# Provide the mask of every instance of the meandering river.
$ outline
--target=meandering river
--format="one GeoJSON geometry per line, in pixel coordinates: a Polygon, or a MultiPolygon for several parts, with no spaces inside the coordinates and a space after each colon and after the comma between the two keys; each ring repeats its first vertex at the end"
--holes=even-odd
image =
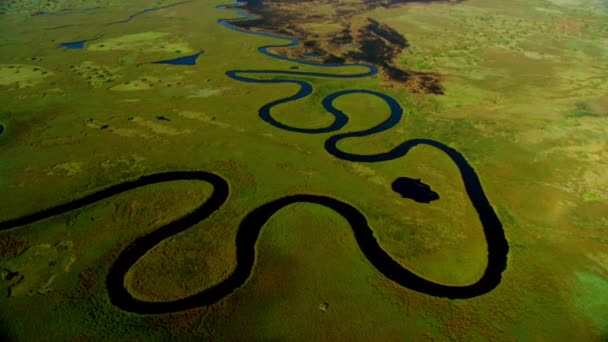
{"type": "MultiPolygon", "coordinates": [[[[460,299],[472,298],[487,293],[499,285],[502,273],[507,267],[508,244],[499,219],[484,192],[478,176],[474,169],[460,152],[440,142],[424,138],[409,139],[388,151],[375,154],[358,154],[341,150],[337,145],[342,139],[361,138],[389,130],[399,123],[403,117],[403,110],[398,101],[383,93],[362,89],[344,90],[327,95],[322,101],[322,105],[334,118],[333,122],[325,127],[315,128],[301,128],[282,123],[272,117],[272,111],[276,106],[308,96],[314,91],[311,83],[290,77],[300,76],[341,79],[369,77],[379,72],[375,66],[362,64],[351,64],[355,66],[366,68],[367,72],[344,75],[340,74],[270,70],[230,70],[225,75],[237,81],[263,85],[287,83],[297,84],[300,89],[295,94],[263,105],[258,111],[259,117],[274,127],[296,133],[309,134],[334,133],[344,128],[349,122],[349,116],[334,106],[334,101],[345,95],[374,96],[384,101],[392,113],[385,121],[373,127],[361,131],[333,134],[325,140],[324,147],[326,151],[337,158],[353,162],[375,163],[401,158],[418,145],[430,146],[444,152],[457,166],[469,200],[477,212],[488,247],[487,266],[481,278],[469,285],[456,286],[437,283],[419,276],[405,268],[390,256],[379,244],[363,213],[352,205],[331,197],[306,194],[296,194],[273,200],[253,210],[241,221],[236,238],[237,265],[225,279],[193,295],[172,301],[153,302],[136,299],[125,285],[125,276],[135,263],[156,245],[202,221],[221,208],[228,198],[229,190],[228,181],[213,173],[204,171],[180,171],[151,174],[111,186],[79,199],[17,218],[0,222],[0,232],[11,230],[75,210],[140,187],[161,183],[184,180],[207,182],[215,188],[211,197],[189,214],[131,242],[120,254],[110,268],[106,280],[108,294],[112,303],[123,310],[143,314],[155,314],[175,312],[216,303],[236,290],[247,281],[253,270],[256,256],[255,249],[260,233],[266,223],[273,215],[287,206],[297,203],[313,203],[329,208],[346,219],[354,234],[357,244],[370,263],[386,277],[403,287],[433,296],[460,299]],[[256,79],[262,75],[284,76],[280,79],[256,79]]],[[[219,20],[219,24],[241,33],[268,37],[283,40],[287,44],[262,46],[258,50],[266,56],[295,63],[330,68],[349,66],[342,64],[321,64],[306,60],[293,59],[273,53],[272,49],[278,47],[294,47],[301,43],[296,39],[265,33],[247,31],[230,24],[235,20],[251,18],[237,7],[219,6],[221,10],[229,9],[241,14],[243,18],[219,20]]]]}

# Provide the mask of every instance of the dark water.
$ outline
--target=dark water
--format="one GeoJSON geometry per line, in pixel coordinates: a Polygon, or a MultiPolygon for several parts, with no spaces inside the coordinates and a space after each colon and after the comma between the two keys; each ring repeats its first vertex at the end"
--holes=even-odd
{"type": "Polygon", "coordinates": [[[63,43],[61,43],[58,47],[72,50],[76,50],[83,49],[85,46],[87,42],[89,42],[97,40],[104,36],[102,35],[104,34],[100,34],[90,39],[86,39],[78,41],[63,43]]]}
{"type": "Polygon", "coordinates": [[[438,200],[439,196],[436,192],[432,190],[430,186],[424,183],[420,179],[416,179],[405,177],[398,177],[392,184],[392,190],[400,194],[405,198],[409,198],[417,202],[424,203],[429,203],[432,201],[438,200]]]}
{"type": "MultiPolygon", "coordinates": [[[[368,69],[368,72],[348,75],[271,70],[233,70],[226,73],[228,77],[242,82],[264,84],[281,84],[288,83],[297,84],[300,88],[295,94],[263,105],[258,112],[260,118],[277,128],[296,133],[317,134],[334,132],[345,127],[349,120],[348,116],[332,103],[341,96],[374,96],[384,101],[388,108],[379,110],[383,113],[388,109],[390,115],[386,120],[375,126],[364,130],[335,134],[326,139],[324,146],[327,152],[339,159],[355,162],[373,163],[394,160],[406,156],[412,148],[421,145],[433,147],[445,153],[459,169],[461,179],[454,179],[455,183],[461,180],[469,199],[477,213],[485,235],[488,248],[488,264],[483,277],[469,288],[466,296],[449,290],[443,294],[438,290],[442,285],[426,281],[408,284],[396,281],[403,286],[424,293],[455,298],[463,298],[488,292],[500,284],[501,274],[507,267],[508,244],[502,228],[502,224],[484,192],[478,176],[474,169],[460,152],[438,141],[425,138],[409,139],[387,151],[373,154],[359,154],[342,150],[339,146],[339,142],[346,139],[364,138],[391,129],[401,122],[403,110],[398,101],[385,94],[373,91],[359,89],[339,91],[326,96],[322,101],[323,108],[334,117],[334,121],[325,127],[312,128],[291,126],[273,118],[271,109],[282,104],[298,100],[308,96],[313,93],[313,86],[308,82],[294,77],[347,78],[357,78],[375,75],[378,71],[373,65],[360,65],[368,69]],[[284,76],[284,78],[266,79],[256,79],[258,75],[284,76]]],[[[330,68],[348,65],[340,64],[328,65],[292,59],[274,54],[268,49],[276,47],[293,47],[299,44],[299,40],[263,33],[246,31],[230,24],[230,20],[219,20],[220,24],[232,30],[247,34],[266,36],[289,41],[289,44],[264,46],[258,49],[263,54],[273,58],[311,65],[330,68]]],[[[376,260],[385,260],[388,265],[378,265],[371,261],[379,270],[386,266],[396,272],[397,267],[389,261],[387,257],[383,256],[376,260]]],[[[419,199],[432,199],[434,195],[424,190],[419,199]]],[[[236,8],[235,12],[243,15],[243,19],[252,18],[236,8]]],[[[407,181],[401,180],[398,185],[408,185],[407,181]]],[[[411,196],[406,188],[404,194],[411,196]]],[[[399,277],[386,276],[394,280],[399,277]]]]}
{"type": "Polygon", "coordinates": [[[83,41],[79,41],[64,43],[62,43],[58,46],[61,48],[69,49],[73,50],[78,49],[83,49],[87,41],[85,40],[81,40],[83,41]]]}
{"type": "MultiPolygon", "coordinates": [[[[231,30],[242,33],[264,37],[267,37],[287,41],[287,44],[277,45],[267,45],[258,48],[258,51],[263,54],[276,59],[283,60],[305,65],[332,67],[358,66],[367,68],[368,72],[350,76],[345,78],[354,78],[371,76],[377,73],[377,69],[374,65],[360,64],[352,64],[346,65],[342,63],[319,63],[312,61],[302,60],[286,57],[272,52],[271,49],[278,48],[285,48],[294,47],[300,45],[300,41],[296,38],[281,36],[274,34],[259,32],[249,31],[230,24],[230,22],[246,19],[251,19],[252,16],[244,12],[240,8],[234,7],[218,6],[217,8],[221,10],[232,10],[237,14],[242,16],[242,18],[232,19],[222,19],[218,21],[219,24],[231,30]]],[[[242,5],[243,3],[233,1],[234,4],[238,5],[242,5]]]]}
{"type": "Polygon", "coordinates": [[[203,49],[198,53],[193,55],[181,57],[173,59],[159,61],[152,63],[155,64],[160,64],[179,65],[195,65],[197,60],[200,55],[204,53],[203,49]]]}
{"type": "Polygon", "coordinates": [[[3,134],[4,130],[5,130],[4,126],[0,124],[0,135],[3,134]]]}
{"type": "Polygon", "coordinates": [[[210,197],[190,213],[157,229],[152,232],[133,241],[121,252],[109,270],[106,280],[106,284],[110,301],[116,306],[126,311],[144,314],[158,314],[175,312],[216,303],[233,292],[245,283],[253,271],[256,259],[255,248],[261,231],[271,217],[283,208],[296,203],[314,203],[330,209],[345,218],[353,232],[358,246],[369,262],[386,277],[406,288],[433,296],[452,298],[471,298],[491,291],[500,281],[502,269],[496,267],[496,258],[500,259],[506,251],[505,246],[498,240],[487,235],[501,233],[484,231],[488,242],[489,265],[481,278],[471,285],[457,286],[439,284],[423,278],[406,269],[390,256],[379,244],[363,213],[351,205],[336,199],[325,196],[301,194],[283,197],[265,204],[251,211],[240,223],[236,238],[236,266],[228,276],[216,284],[185,298],[163,302],[149,302],[134,298],[125,287],[124,280],[127,273],[146,253],[163,241],[197,224],[211,215],[222,207],[229,195],[229,186],[226,180],[212,173],[201,171],[178,171],[154,174],[118,184],[64,204],[11,220],[0,222],[0,231],[13,229],[75,210],[131,190],[150,185],[183,180],[206,182],[213,186],[213,191],[210,197]]]}
{"type": "MultiPolygon", "coordinates": [[[[344,127],[350,118],[332,104],[340,96],[374,96],[383,100],[391,114],[385,121],[366,130],[330,135],[325,142],[326,151],[337,158],[349,161],[373,163],[403,158],[414,146],[425,145],[438,149],[447,155],[458,167],[461,178],[453,181],[462,181],[468,196],[479,217],[487,245],[487,266],[482,276],[473,284],[458,286],[439,284],[421,277],[403,267],[379,245],[363,213],[351,205],[334,198],[324,196],[300,194],[279,198],[254,209],[241,221],[236,238],[237,264],[231,273],[220,282],[189,297],[167,302],[147,302],[134,298],[125,287],[124,279],[131,267],[150,250],[164,240],[187,229],[208,217],[220,208],[228,198],[229,188],[227,181],[215,174],[202,171],[179,171],[154,174],[118,184],[73,201],[21,217],[0,222],[0,231],[13,229],[78,209],[91,204],[143,186],[179,180],[201,181],[211,184],[214,190],[210,198],[190,213],[130,243],[120,254],[110,269],[106,279],[108,294],[112,303],[123,310],[144,314],[156,314],[174,312],[216,303],[243,285],[252,273],[256,258],[255,247],[261,231],[265,224],[275,213],[294,203],[313,203],[327,207],[346,219],[355,236],[357,244],[369,262],[387,278],[408,289],[433,296],[452,298],[472,298],[493,290],[500,283],[502,273],[505,269],[509,247],[500,221],[485,194],[475,171],[460,152],[435,140],[419,138],[407,140],[386,152],[364,155],[341,150],[337,143],[343,139],[362,138],[391,129],[402,120],[403,109],[396,100],[385,94],[368,90],[345,90],[330,94],[322,100],[322,105],[335,119],[325,128],[298,128],[281,123],[272,117],[271,111],[275,106],[305,97],[312,93],[313,87],[309,82],[292,78],[265,80],[259,80],[249,76],[260,75],[280,75],[288,77],[360,78],[378,73],[374,66],[360,65],[367,68],[367,72],[351,75],[268,70],[234,70],[227,72],[227,76],[242,82],[265,84],[295,83],[301,89],[294,95],[268,103],[259,109],[260,117],[275,127],[293,132],[312,134],[334,132],[344,127]]],[[[420,181],[401,176],[393,184],[394,189],[410,198],[429,199],[437,194],[420,181]]],[[[332,68],[343,65],[325,65],[278,56],[268,50],[271,46],[266,46],[258,49],[264,55],[301,64],[310,64],[332,68]]],[[[286,46],[295,46],[299,44],[298,40],[267,34],[253,33],[232,27],[226,20],[220,20],[220,24],[239,32],[276,38],[291,41],[286,46]]]]}

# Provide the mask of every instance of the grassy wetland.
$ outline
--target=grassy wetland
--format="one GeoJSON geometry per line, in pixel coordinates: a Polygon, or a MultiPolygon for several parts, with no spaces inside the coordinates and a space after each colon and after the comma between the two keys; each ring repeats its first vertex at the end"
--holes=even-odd
{"type": "Polygon", "coordinates": [[[600,0],[462,1],[303,1],[267,0],[238,4],[227,1],[34,1],[8,0],[0,2],[0,340],[436,340],[535,340],[602,341],[608,337],[608,126],[608,6],[600,0]]]}

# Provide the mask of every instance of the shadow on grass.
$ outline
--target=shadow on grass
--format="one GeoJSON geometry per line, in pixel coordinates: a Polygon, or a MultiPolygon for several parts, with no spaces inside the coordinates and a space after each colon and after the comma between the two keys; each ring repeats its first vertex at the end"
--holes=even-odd
{"type": "Polygon", "coordinates": [[[14,335],[10,330],[8,326],[7,322],[5,318],[1,313],[0,315],[0,341],[6,342],[10,342],[17,341],[17,340],[14,335]]]}
{"type": "Polygon", "coordinates": [[[600,334],[599,341],[604,342],[608,342],[608,325],[604,327],[601,333],[600,334]]]}

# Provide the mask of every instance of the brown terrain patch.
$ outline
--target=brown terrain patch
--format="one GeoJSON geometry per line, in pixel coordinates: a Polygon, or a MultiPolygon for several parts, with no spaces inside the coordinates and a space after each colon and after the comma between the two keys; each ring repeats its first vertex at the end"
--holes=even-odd
{"type": "Polygon", "coordinates": [[[78,278],[78,282],[80,286],[89,289],[93,288],[95,284],[95,281],[93,273],[90,269],[87,269],[79,273],[78,278]]]}
{"type": "Polygon", "coordinates": [[[9,258],[17,256],[30,247],[29,243],[27,241],[14,238],[10,236],[0,237],[0,258],[9,258]]]}
{"type": "Polygon", "coordinates": [[[253,19],[234,22],[238,26],[247,30],[260,31],[297,38],[304,43],[296,47],[284,49],[276,48],[278,53],[287,57],[301,59],[304,54],[313,53],[317,56],[307,58],[323,64],[344,62],[373,64],[379,68],[386,80],[381,84],[388,88],[405,87],[414,93],[444,94],[438,74],[418,72],[398,67],[394,61],[409,45],[405,37],[389,26],[364,15],[378,7],[392,7],[411,2],[434,2],[457,3],[462,0],[387,0],[381,1],[361,0],[357,2],[336,2],[329,0],[298,1],[292,0],[251,0],[244,8],[257,17],[253,19]]]}

